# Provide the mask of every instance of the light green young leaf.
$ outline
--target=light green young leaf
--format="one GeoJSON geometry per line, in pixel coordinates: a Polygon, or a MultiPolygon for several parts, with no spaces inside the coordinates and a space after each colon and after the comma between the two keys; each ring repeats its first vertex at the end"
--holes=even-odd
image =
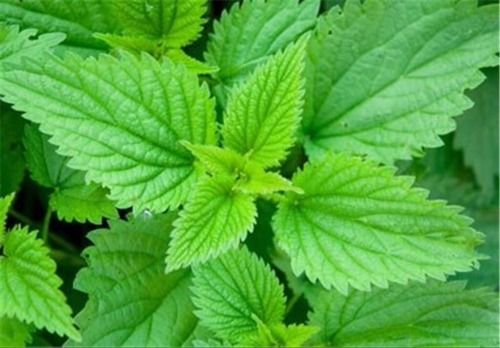
{"type": "Polygon", "coordinates": [[[93,32],[111,32],[115,29],[114,17],[110,15],[109,6],[112,2],[108,0],[21,0],[0,0],[0,21],[17,24],[24,28],[37,28],[41,33],[60,32],[65,33],[67,37],[63,45],[74,48],[86,48],[103,49],[107,47],[101,42],[93,37],[93,32]]]}
{"type": "Polygon", "coordinates": [[[296,0],[247,0],[240,5],[234,4],[229,13],[223,12],[220,21],[214,22],[214,33],[210,38],[207,49],[206,59],[209,64],[219,67],[219,71],[215,75],[223,84],[229,86],[244,79],[246,75],[253,71],[258,64],[263,62],[270,56],[283,49],[304,33],[314,27],[319,7],[319,0],[307,0],[300,3],[296,0]]]}
{"type": "Polygon", "coordinates": [[[305,40],[301,39],[296,43],[292,44],[283,52],[279,52],[268,60],[264,65],[258,67],[244,83],[232,89],[225,116],[222,132],[224,139],[224,146],[247,156],[249,160],[260,165],[265,168],[278,165],[280,161],[284,159],[289,149],[293,145],[302,110],[303,100],[303,84],[302,73],[304,62],[304,50],[305,40]]]}
{"type": "Polygon", "coordinates": [[[350,285],[359,290],[369,290],[371,283],[381,287],[387,287],[388,281],[405,283],[410,279],[425,281],[426,276],[440,279],[457,271],[468,271],[477,264],[478,257],[474,248],[482,242],[482,234],[470,227],[471,219],[459,214],[462,209],[456,206],[447,206],[444,201],[427,200],[428,191],[422,189],[412,188],[413,178],[394,175],[394,170],[354,157],[340,154],[327,156],[320,161],[308,165],[293,177],[292,183],[304,191],[303,196],[291,192],[280,204],[273,221],[278,245],[290,255],[294,273],[299,276],[303,271],[312,282],[318,280],[327,288],[333,286],[344,294],[350,285]]]}
{"type": "Polygon", "coordinates": [[[40,35],[37,39],[33,38],[37,33],[37,29],[29,29],[20,31],[18,26],[8,26],[1,22],[0,23],[0,77],[6,67],[10,63],[19,63],[22,57],[29,57],[36,58],[55,46],[64,40],[64,34],[58,33],[40,35]]]}
{"type": "Polygon", "coordinates": [[[6,224],[8,212],[16,194],[12,193],[11,194],[0,198],[0,247],[4,244],[6,224]]]}
{"type": "Polygon", "coordinates": [[[221,148],[214,145],[206,145],[192,144],[185,142],[181,143],[199,160],[205,171],[211,174],[221,174],[232,175],[244,170],[247,159],[245,157],[229,149],[221,148]]]}
{"type": "Polygon", "coordinates": [[[30,334],[26,325],[18,320],[14,318],[0,317],[0,347],[7,348],[14,348],[25,347],[26,342],[30,341],[30,334]]]}
{"type": "Polygon", "coordinates": [[[451,131],[456,127],[452,116],[457,116],[473,104],[463,93],[464,89],[475,88],[485,77],[478,69],[498,64],[498,5],[490,5],[477,8],[476,2],[467,0],[411,1],[389,0],[367,0],[362,6],[358,0],[351,0],[346,3],[341,14],[331,15],[330,33],[316,33],[309,42],[306,66],[306,86],[303,127],[306,138],[305,146],[309,156],[317,158],[329,150],[341,151],[357,154],[366,154],[376,160],[391,164],[396,159],[408,159],[413,155],[421,154],[423,147],[437,147],[443,143],[437,136],[451,131]]]}
{"type": "Polygon", "coordinates": [[[24,126],[24,121],[20,114],[15,113],[7,104],[0,102],[0,190],[0,197],[18,190],[24,176],[25,162],[23,157],[22,144],[22,138],[24,126]]]}
{"type": "Polygon", "coordinates": [[[220,338],[235,343],[240,341],[247,335],[251,335],[257,332],[257,322],[253,317],[258,318],[263,324],[268,325],[278,324],[283,320],[285,312],[285,300],[282,287],[271,269],[254,254],[245,248],[231,251],[214,260],[194,268],[193,291],[193,302],[198,309],[195,313],[200,319],[201,324],[209,328],[220,338]]]}
{"type": "Polygon", "coordinates": [[[202,263],[238,246],[239,242],[244,240],[255,224],[257,212],[253,197],[234,190],[234,178],[227,176],[217,176],[202,179],[199,184],[194,195],[186,205],[180,214],[180,218],[174,223],[175,228],[173,232],[166,259],[166,268],[167,272],[191,265],[202,263]]]}
{"type": "Polygon", "coordinates": [[[165,275],[164,270],[164,259],[174,214],[151,216],[139,216],[130,222],[112,221],[109,229],[95,230],[88,235],[94,245],[83,251],[90,265],[77,275],[74,287],[89,294],[89,301],[84,310],[77,316],[77,322],[82,330],[82,341],[80,345],[70,341],[69,346],[92,346],[179,347],[188,341],[195,330],[198,321],[193,312],[194,308],[190,300],[189,291],[191,276],[189,271],[181,271],[165,275]]]}
{"type": "Polygon", "coordinates": [[[464,160],[467,165],[471,166],[477,179],[485,194],[491,197],[495,195],[495,177],[498,177],[499,171],[499,106],[498,102],[499,88],[499,73],[498,69],[491,69],[486,71],[487,81],[469,95],[476,104],[473,108],[458,119],[458,125],[454,140],[454,147],[464,151],[464,160]]]}
{"type": "Polygon", "coordinates": [[[25,129],[24,143],[26,150],[25,154],[27,165],[33,179],[43,186],[54,189],[49,198],[49,203],[52,209],[56,211],[59,219],[69,221],[75,220],[82,223],[87,220],[96,224],[100,224],[103,218],[117,218],[118,214],[114,206],[114,202],[106,198],[109,191],[94,183],[85,184],[83,172],[72,169],[66,166],[69,158],[58,155],[55,146],[49,143],[48,136],[40,133],[34,125],[27,125],[25,129]]]}
{"type": "MultiPolygon", "coordinates": [[[[127,1],[115,1],[111,3],[112,10],[118,21],[118,25],[122,29],[123,35],[126,40],[122,40],[122,43],[127,43],[133,46],[144,46],[144,43],[150,42],[151,48],[163,50],[169,48],[179,48],[185,46],[194,41],[199,37],[203,24],[207,21],[202,17],[206,11],[206,0],[171,0],[167,1],[159,0],[129,0],[127,1]]],[[[113,39],[113,35],[108,35],[108,39],[113,39]]]]}
{"type": "Polygon", "coordinates": [[[294,348],[301,347],[318,331],[318,327],[299,324],[299,325],[294,324],[287,326],[281,323],[270,325],[269,327],[263,324],[259,320],[258,325],[258,331],[257,333],[246,338],[239,342],[238,346],[251,347],[287,347],[294,348]]]}
{"type": "Polygon", "coordinates": [[[185,201],[196,179],[192,156],[178,141],[185,140],[195,143],[213,144],[215,140],[215,125],[214,104],[205,85],[200,86],[196,75],[190,73],[182,66],[177,66],[168,61],[158,62],[148,55],[137,58],[124,53],[120,60],[104,54],[99,59],[89,58],[84,60],[74,55],[67,55],[64,60],[51,55],[37,61],[27,60],[15,70],[7,72],[0,81],[0,93],[19,110],[26,112],[25,117],[41,125],[40,130],[52,136],[51,142],[59,147],[58,154],[71,157],[68,166],[74,169],[86,171],[86,181],[99,183],[111,190],[110,198],[117,201],[120,208],[132,206],[137,210],[163,211],[177,206],[185,201]]]}
{"type": "Polygon", "coordinates": [[[44,246],[42,241],[36,238],[36,233],[17,227],[5,235],[5,242],[3,246],[3,254],[0,258],[0,316],[14,317],[29,324],[33,323],[39,329],[45,328],[50,332],[54,332],[60,335],[66,335],[75,340],[80,340],[80,335],[73,325],[73,321],[71,317],[71,309],[66,303],[65,295],[58,289],[62,283],[61,279],[55,274],[56,264],[48,255],[49,249],[44,246]]]}
{"type": "Polygon", "coordinates": [[[249,162],[246,165],[240,179],[235,185],[235,189],[248,194],[252,194],[265,195],[273,193],[277,191],[294,191],[299,193],[303,192],[298,188],[294,187],[291,182],[277,173],[273,172],[266,172],[258,165],[249,162]]]}
{"type": "Polygon", "coordinates": [[[322,328],[317,338],[320,344],[337,347],[492,347],[498,346],[498,294],[485,289],[465,290],[464,282],[452,282],[448,283],[432,282],[428,284],[411,283],[409,286],[393,285],[388,289],[375,289],[371,292],[351,291],[346,297],[334,291],[329,292],[322,290],[311,296],[313,312],[310,316],[310,322],[322,328]]]}

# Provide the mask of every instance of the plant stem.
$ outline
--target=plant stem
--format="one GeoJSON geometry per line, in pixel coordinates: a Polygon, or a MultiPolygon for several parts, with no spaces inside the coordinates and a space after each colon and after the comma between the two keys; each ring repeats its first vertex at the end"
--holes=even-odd
{"type": "Polygon", "coordinates": [[[299,299],[300,299],[301,295],[302,294],[294,294],[294,295],[289,302],[286,308],[286,315],[288,315],[291,311],[299,299]]]}
{"type": "Polygon", "coordinates": [[[35,226],[37,226],[37,224],[29,218],[21,213],[18,212],[12,209],[9,212],[10,215],[19,221],[26,225],[35,226]]]}
{"type": "Polygon", "coordinates": [[[52,215],[52,209],[49,207],[48,206],[42,225],[41,232],[41,236],[44,242],[47,243],[48,236],[49,232],[50,222],[52,215]]]}

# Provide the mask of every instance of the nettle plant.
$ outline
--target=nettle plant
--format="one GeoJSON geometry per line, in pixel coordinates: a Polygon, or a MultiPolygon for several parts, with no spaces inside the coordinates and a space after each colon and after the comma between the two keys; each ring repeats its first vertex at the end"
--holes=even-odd
{"type": "MultiPolygon", "coordinates": [[[[479,69],[498,65],[498,5],[478,6],[475,0],[354,0],[321,12],[319,0],[252,0],[234,5],[213,23],[213,32],[208,35],[203,61],[187,47],[201,35],[208,3],[202,0],[55,0],[37,1],[1,0],[0,9],[0,89],[3,131],[22,126],[24,155],[32,180],[49,189],[48,210],[40,238],[26,226],[5,224],[14,193],[0,200],[0,344],[15,346],[24,345],[38,328],[69,337],[66,346],[281,346],[496,346],[498,342],[498,294],[488,289],[466,289],[463,281],[446,281],[448,275],[472,270],[484,256],[474,250],[484,239],[458,207],[428,198],[428,191],[413,187],[413,178],[396,174],[395,161],[423,154],[423,148],[441,146],[440,135],[454,131],[454,117],[473,105],[463,92],[479,85],[485,78],[479,69]],[[73,288],[89,295],[84,308],[73,321],[46,237],[52,211],[62,220],[100,224],[105,217],[107,225],[87,234],[93,245],[83,251],[87,265],[78,273],[73,288]],[[298,300],[307,299],[302,321],[288,319],[298,300]]],[[[16,158],[1,164],[5,174],[15,170],[16,158]]]]}

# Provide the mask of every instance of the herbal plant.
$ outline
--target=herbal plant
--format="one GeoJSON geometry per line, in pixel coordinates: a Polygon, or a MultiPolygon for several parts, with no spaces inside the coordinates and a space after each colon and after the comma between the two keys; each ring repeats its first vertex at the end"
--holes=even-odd
{"type": "MultiPolygon", "coordinates": [[[[455,118],[474,105],[465,92],[480,85],[498,61],[498,4],[478,5],[475,0],[348,0],[341,6],[318,0],[248,0],[235,4],[200,0],[0,0],[1,187],[0,214],[0,346],[53,345],[61,342],[47,332],[64,337],[66,346],[173,346],[218,347],[241,346],[459,347],[498,346],[498,293],[492,288],[468,286],[453,274],[469,271],[488,261],[485,254],[476,250],[485,239],[459,207],[430,197],[418,168],[433,168],[423,149],[443,146],[441,135],[455,131],[455,118]],[[78,240],[74,235],[87,230],[91,246],[78,240]],[[23,181],[25,165],[30,175],[23,181]]],[[[498,166],[482,164],[469,149],[468,132],[484,132],[484,145],[498,162],[498,135],[488,126],[473,121],[457,131],[455,147],[464,150],[469,176],[477,175],[482,199],[497,205],[498,166]]],[[[457,182],[448,191],[466,198],[457,182]]],[[[491,104],[491,93],[479,105],[491,104]]]]}

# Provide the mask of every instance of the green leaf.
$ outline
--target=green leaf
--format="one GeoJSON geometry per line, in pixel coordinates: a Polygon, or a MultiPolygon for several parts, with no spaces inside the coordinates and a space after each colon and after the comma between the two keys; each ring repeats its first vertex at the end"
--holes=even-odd
{"type": "Polygon", "coordinates": [[[63,44],[70,47],[79,48],[91,48],[102,49],[106,47],[103,43],[93,37],[93,32],[111,32],[115,29],[114,17],[110,15],[109,8],[110,0],[42,0],[0,0],[0,21],[17,24],[24,28],[37,28],[41,33],[60,32],[65,33],[67,37],[63,44]]]}
{"type": "Polygon", "coordinates": [[[471,166],[479,184],[484,192],[489,196],[494,196],[495,188],[495,179],[499,173],[499,137],[498,133],[499,123],[499,107],[498,103],[499,87],[499,74],[498,69],[491,69],[486,71],[487,80],[479,88],[471,92],[470,96],[475,103],[475,106],[458,119],[458,125],[454,141],[454,148],[464,150],[464,160],[467,165],[471,166]]]}
{"type": "Polygon", "coordinates": [[[238,246],[241,240],[245,239],[247,235],[252,229],[256,219],[257,212],[253,197],[234,190],[234,179],[227,176],[217,176],[204,178],[199,184],[194,195],[186,205],[179,218],[174,224],[175,228],[173,232],[166,259],[167,272],[191,265],[202,263],[238,246]]]}
{"type": "Polygon", "coordinates": [[[395,175],[393,169],[357,158],[340,154],[327,156],[320,161],[308,165],[292,179],[293,184],[304,191],[303,196],[291,193],[281,202],[273,223],[278,245],[290,255],[294,273],[299,276],[303,271],[312,282],[318,280],[327,288],[333,286],[344,294],[348,291],[348,285],[361,290],[369,290],[371,283],[381,287],[387,287],[388,281],[405,283],[410,279],[425,281],[426,276],[440,279],[457,271],[469,271],[479,260],[474,248],[482,242],[482,235],[470,227],[471,219],[459,214],[462,209],[456,206],[447,206],[444,201],[427,200],[428,191],[422,189],[412,188],[413,178],[395,175]]]}
{"type": "Polygon", "coordinates": [[[311,297],[313,312],[310,316],[310,322],[320,327],[319,342],[327,346],[344,347],[491,347],[498,346],[498,294],[485,289],[465,290],[463,282],[452,282],[448,283],[432,282],[428,284],[412,283],[408,286],[393,285],[388,289],[375,289],[371,292],[351,291],[346,297],[334,291],[329,292],[322,290],[311,297]]]}
{"type": "MultiPolygon", "coordinates": [[[[136,40],[141,47],[148,41],[152,48],[162,50],[169,48],[179,48],[185,46],[194,41],[199,37],[203,24],[207,21],[202,17],[206,11],[206,0],[171,0],[167,1],[159,0],[130,0],[126,1],[115,1],[111,3],[114,16],[116,16],[119,25],[122,30],[124,38],[133,46],[137,46],[136,40]]],[[[113,34],[107,37],[113,39],[113,34]]],[[[121,43],[127,43],[124,39],[121,43]]]]}
{"type": "Polygon", "coordinates": [[[48,255],[49,249],[44,246],[42,241],[36,238],[36,233],[17,227],[5,235],[5,243],[3,247],[3,256],[0,256],[0,316],[14,317],[29,324],[33,323],[38,329],[45,328],[50,332],[54,332],[60,335],[66,335],[75,340],[80,340],[80,335],[73,325],[73,321],[71,317],[71,309],[66,303],[65,296],[59,289],[62,283],[61,279],[55,274],[56,264],[48,255]]]}
{"type": "Polygon", "coordinates": [[[247,159],[245,157],[231,150],[212,145],[202,145],[192,144],[185,142],[181,142],[199,161],[208,174],[224,174],[231,175],[244,170],[247,159]]]}
{"type": "Polygon", "coordinates": [[[270,167],[278,165],[285,157],[289,149],[295,141],[295,136],[300,120],[300,115],[302,110],[303,82],[301,76],[304,63],[304,50],[305,40],[303,39],[296,43],[291,45],[283,52],[279,52],[263,65],[258,67],[244,83],[232,89],[225,116],[222,132],[224,139],[224,146],[247,156],[252,161],[264,167],[270,167]]]}
{"type": "Polygon", "coordinates": [[[235,185],[235,189],[247,194],[254,194],[265,195],[273,193],[277,191],[294,191],[299,193],[303,192],[298,188],[294,187],[291,182],[275,172],[266,172],[258,165],[249,162],[245,167],[242,177],[235,185]]]}
{"type": "Polygon", "coordinates": [[[14,348],[25,347],[26,342],[30,341],[30,334],[28,330],[26,325],[14,318],[0,317],[0,346],[7,348],[14,348]]]}
{"type": "Polygon", "coordinates": [[[0,82],[0,92],[5,95],[5,100],[15,104],[16,109],[26,112],[25,117],[36,123],[41,123],[41,131],[51,135],[51,142],[59,147],[58,153],[72,158],[67,164],[70,168],[86,171],[86,181],[99,183],[110,189],[110,199],[116,200],[118,208],[132,206],[137,210],[163,211],[185,202],[196,179],[192,156],[179,144],[180,140],[211,144],[215,143],[215,125],[214,104],[205,85],[200,86],[196,75],[190,73],[182,66],[174,65],[168,61],[158,62],[148,55],[144,55],[139,59],[124,53],[120,60],[107,55],[101,55],[99,59],[89,58],[84,60],[75,55],[67,55],[64,60],[51,55],[37,61],[27,60],[15,70],[7,72],[0,82]]]}
{"type": "Polygon", "coordinates": [[[436,147],[443,144],[438,135],[451,132],[456,127],[452,116],[457,116],[473,104],[463,93],[464,89],[474,88],[485,78],[478,68],[498,65],[498,5],[477,7],[475,1],[459,0],[426,1],[368,0],[361,5],[359,0],[351,0],[344,5],[343,12],[331,16],[329,32],[321,31],[313,35],[309,43],[306,64],[306,89],[303,122],[306,149],[309,156],[317,158],[329,150],[368,155],[375,160],[387,163],[421,154],[423,147],[436,147]]]}
{"type": "Polygon", "coordinates": [[[246,338],[238,344],[238,346],[255,347],[288,347],[292,348],[301,347],[318,331],[317,327],[299,324],[299,325],[294,324],[287,326],[281,323],[272,325],[268,327],[260,322],[258,322],[258,332],[255,334],[246,338]]]}
{"type": "Polygon", "coordinates": [[[34,125],[27,125],[25,129],[24,143],[26,150],[25,155],[32,178],[40,184],[55,190],[50,196],[49,203],[52,209],[56,211],[59,219],[69,221],[75,220],[83,224],[86,220],[99,225],[103,218],[117,218],[118,214],[112,201],[106,198],[109,191],[93,183],[86,184],[84,180],[84,172],[71,169],[67,165],[69,158],[58,155],[55,146],[49,143],[48,136],[40,133],[34,125]]]}
{"type": "Polygon", "coordinates": [[[192,313],[194,309],[190,299],[189,288],[191,284],[191,276],[189,271],[181,271],[164,275],[164,257],[172,224],[175,214],[147,216],[142,215],[129,222],[119,221],[112,221],[109,229],[95,230],[88,235],[94,245],[83,251],[90,265],[78,274],[74,287],[89,294],[89,301],[83,311],[77,316],[77,321],[82,330],[82,341],[80,345],[70,341],[69,346],[96,346],[177,347],[189,340],[197,325],[198,320],[192,313]]]}
{"type": "Polygon", "coordinates": [[[14,199],[15,195],[14,193],[11,194],[4,197],[0,198],[0,247],[3,245],[5,238],[7,216],[11,205],[14,199]]]}
{"type": "Polygon", "coordinates": [[[24,175],[25,163],[22,152],[22,137],[24,126],[24,122],[20,115],[12,111],[7,104],[0,102],[0,163],[1,167],[0,174],[0,197],[18,190],[23,179],[24,175]]]}
{"type": "Polygon", "coordinates": [[[255,255],[244,248],[231,251],[214,260],[194,268],[193,291],[193,302],[198,309],[195,313],[200,319],[201,324],[212,330],[219,338],[233,342],[238,342],[245,336],[257,332],[257,322],[253,317],[257,318],[265,325],[279,324],[284,317],[285,309],[285,300],[282,287],[271,269],[255,255]]]}
{"type": "Polygon", "coordinates": [[[316,0],[307,0],[300,3],[296,0],[274,0],[270,1],[258,0],[245,1],[240,5],[234,4],[229,13],[223,12],[220,21],[214,22],[214,34],[210,37],[207,48],[206,60],[211,65],[219,67],[219,71],[215,75],[222,83],[229,86],[242,79],[270,56],[283,49],[315,25],[320,2],[316,0]]]}
{"type": "Polygon", "coordinates": [[[35,39],[33,37],[37,34],[37,29],[29,29],[20,31],[18,26],[8,26],[1,22],[0,23],[0,75],[9,63],[19,63],[22,57],[30,57],[34,58],[42,54],[58,44],[64,39],[64,35],[60,33],[48,34],[42,35],[35,39]]]}

